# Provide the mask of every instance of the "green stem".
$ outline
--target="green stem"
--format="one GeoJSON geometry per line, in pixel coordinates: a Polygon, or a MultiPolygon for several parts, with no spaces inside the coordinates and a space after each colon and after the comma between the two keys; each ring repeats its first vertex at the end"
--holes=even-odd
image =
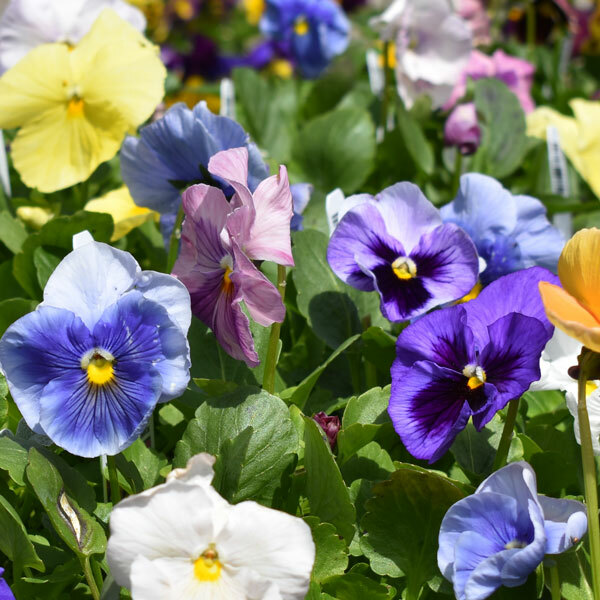
{"type": "Polygon", "coordinates": [[[100,464],[100,468],[102,484],[103,498],[103,502],[106,503],[108,502],[108,490],[107,481],[104,475],[104,470],[107,464],[107,459],[106,455],[101,455],[99,458],[100,464]]]}
{"type": "MultiPolygon", "coordinates": [[[[281,326],[281,323],[274,322],[271,328],[263,378],[263,389],[272,394],[274,393],[275,385],[275,378],[278,355],[278,350],[281,326]]],[[[285,266],[278,265],[278,277],[277,286],[283,302],[285,297],[286,277],[286,270],[285,266]]]]}
{"type": "Polygon", "coordinates": [[[150,418],[149,423],[150,445],[152,450],[153,449],[154,450],[156,446],[155,443],[155,429],[154,416],[154,412],[153,412],[150,418]]]}
{"type": "Polygon", "coordinates": [[[559,576],[558,567],[555,563],[555,565],[551,567],[550,571],[551,581],[551,590],[552,600],[561,600],[562,597],[561,592],[560,581],[559,576]]]}
{"type": "Polygon", "coordinates": [[[84,574],[94,600],[100,600],[100,593],[95,580],[90,566],[89,557],[80,557],[80,561],[83,569],[84,574]]]}
{"type": "Polygon", "coordinates": [[[166,269],[166,273],[170,274],[176,261],[179,249],[181,234],[181,228],[184,216],[183,205],[180,205],[173,231],[170,238],[166,269]]]}
{"type": "Polygon", "coordinates": [[[589,417],[587,407],[586,384],[588,380],[585,357],[580,363],[580,370],[578,388],[578,411],[584,483],[588,520],[588,537],[590,546],[594,599],[600,600],[600,521],[598,515],[598,493],[597,486],[596,465],[593,450],[592,440],[589,417]]]}
{"type": "Polygon", "coordinates": [[[516,398],[509,403],[508,410],[501,438],[496,455],[493,468],[494,471],[498,470],[506,464],[512,439],[515,424],[519,405],[519,398],[516,398]]]}
{"type": "Polygon", "coordinates": [[[382,96],[381,119],[381,127],[385,135],[387,131],[387,125],[389,106],[390,98],[391,76],[391,72],[389,60],[390,41],[385,41],[383,46],[384,70],[384,86],[382,96]]]}
{"type": "Polygon", "coordinates": [[[118,478],[118,473],[115,456],[107,456],[107,465],[110,483],[111,501],[114,505],[118,503],[121,499],[120,488],[118,478]]]}
{"type": "Polygon", "coordinates": [[[535,51],[536,37],[536,17],[535,4],[532,2],[528,2],[526,10],[527,43],[528,49],[531,55],[533,55],[535,51]]]}
{"type": "Polygon", "coordinates": [[[460,179],[462,172],[462,168],[463,156],[458,147],[456,147],[456,153],[455,158],[454,169],[451,192],[452,190],[452,198],[454,198],[459,190],[460,183],[460,179]]]}

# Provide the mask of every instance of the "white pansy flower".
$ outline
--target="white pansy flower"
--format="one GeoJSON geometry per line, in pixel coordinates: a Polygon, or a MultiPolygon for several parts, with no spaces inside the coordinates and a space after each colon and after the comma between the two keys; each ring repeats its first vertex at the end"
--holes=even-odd
{"type": "Polygon", "coordinates": [[[141,32],[145,31],[146,21],[142,12],[123,0],[10,0],[0,20],[0,74],[12,67],[31,50],[41,44],[59,42],[64,42],[75,46],[88,31],[96,19],[104,9],[110,8],[141,32]]]}
{"type": "Polygon", "coordinates": [[[213,456],[200,454],[189,460],[187,469],[179,469],[170,474],[166,483],[124,500],[115,507],[111,515],[107,559],[116,583],[130,589],[135,600],[302,600],[307,593],[316,549],[308,525],[297,517],[248,501],[232,506],[211,487],[213,456]]]}

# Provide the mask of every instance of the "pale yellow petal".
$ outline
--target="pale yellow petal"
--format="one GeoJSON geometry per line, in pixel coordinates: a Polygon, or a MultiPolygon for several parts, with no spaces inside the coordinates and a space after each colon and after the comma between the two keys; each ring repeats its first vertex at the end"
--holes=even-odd
{"type": "Polygon", "coordinates": [[[145,207],[136,206],[126,186],[121,187],[108,193],[100,198],[91,200],[85,205],[85,210],[93,212],[98,212],[110,214],[112,216],[114,224],[114,231],[111,241],[116,241],[126,235],[133,229],[154,218],[158,214],[145,207]]]}
{"type": "Polygon", "coordinates": [[[45,44],[32,50],[16,65],[5,73],[0,79],[0,128],[12,128],[21,126],[34,119],[39,118],[40,114],[67,102],[69,90],[74,84],[71,70],[69,52],[67,46],[63,44],[45,44]]]}
{"type": "Polygon", "coordinates": [[[66,105],[47,111],[36,120],[21,128],[12,145],[11,151],[14,165],[27,186],[48,193],[71,186],[87,179],[99,164],[113,157],[120,148],[126,129],[118,114],[111,113],[106,106],[101,110],[84,104],[82,115],[70,118],[66,105]]]}
{"type": "Polygon", "coordinates": [[[570,105],[575,115],[578,126],[578,149],[579,159],[581,166],[578,168],[582,176],[587,182],[594,193],[600,198],[600,102],[595,102],[578,99],[570,101],[570,105]]]}
{"type": "Polygon", "coordinates": [[[559,259],[558,266],[558,274],[561,282],[566,292],[575,298],[578,302],[595,316],[600,321],[600,229],[593,228],[580,230],[566,244],[559,259]]]}
{"type": "Polygon", "coordinates": [[[163,97],[166,70],[160,59],[158,47],[152,44],[134,28],[111,10],[105,10],[96,21],[90,31],[72,52],[72,61],[74,72],[79,75],[81,95],[85,100],[96,104],[109,103],[118,111],[131,128],[136,127],[149,118],[163,97]]]}
{"type": "Polygon", "coordinates": [[[545,282],[540,282],[539,289],[548,319],[558,328],[570,336],[576,339],[587,347],[600,353],[600,322],[561,287],[545,282]]]}

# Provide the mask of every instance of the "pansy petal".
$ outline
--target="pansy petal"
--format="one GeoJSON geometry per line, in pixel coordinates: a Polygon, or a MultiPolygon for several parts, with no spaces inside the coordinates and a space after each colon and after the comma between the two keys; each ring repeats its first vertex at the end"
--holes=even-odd
{"type": "Polygon", "coordinates": [[[378,209],[373,204],[363,203],[346,213],[336,228],[330,240],[327,252],[327,259],[332,269],[341,280],[350,285],[364,291],[371,291],[375,289],[373,276],[365,273],[357,261],[357,257],[364,267],[371,268],[375,265],[388,266],[392,275],[391,263],[399,256],[405,256],[404,249],[399,241],[389,236],[386,232],[386,226],[378,209]]]}
{"type": "Polygon", "coordinates": [[[275,322],[283,322],[285,315],[285,309],[278,290],[256,267],[239,248],[236,241],[232,241],[232,246],[234,253],[235,267],[230,277],[238,292],[238,297],[243,300],[252,319],[266,328],[275,322]]]}
{"type": "Polygon", "coordinates": [[[600,323],[593,314],[584,307],[572,296],[562,288],[542,281],[538,287],[544,304],[547,316],[551,323],[592,350],[600,353],[600,323]]]}
{"type": "Polygon", "coordinates": [[[50,277],[44,290],[44,299],[43,306],[53,306],[66,309],[78,315],[91,330],[106,308],[116,302],[120,296],[134,285],[140,271],[140,267],[132,255],[100,242],[93,242],[80,247],[68,254],[57,267],[50,277]]]}
{"type": "Polygon", "coordinates": [[[221,178],[233,187],[243,205],[249,206],[253,205],[252,195],[247,186],[248,172],[248,150],[244,147],[240,147],[221,151],[211,157],[208,165],[208,169],[211,174],[221,178]]]}
{"type": "Polygon", "coordinates": [[[473,334],[465,324],[466,316],[463,306],[446,307],[443,311],[436,311],[429,314],[411,324],[400,333],[396,346],[397,363],[409,367],[419,360],[429,360],[441,366],[460,371],[474,360],[473,347],[473,334]]]}
{"type": "Polygon", "coordinates": [[[471,414],[471,410],[467,401],[467,389],[465,377],[461,374],[428,361],[419,361],[409,369],[403,369],[400,377],[392,377],[392,388],[388,411],[395,429],[406,447],[413,456],[433,462],[442,456],[451,445],[457,435],[466,425],[471,414]]]}
{"type": "Polygon", "coordinates": [[[40,306],[37,310],[19,319],[8,328],[0,341],[0,362],[13,398],[29,427],[39,433],[44,432],[39,428],[40,412],[40,397],[47,384],[67,372],[80,370],[80,360],[83,355],[92,345],[90,333],[81,320],[69,311],[52,307],[40,306]]]}
{"type": "Polygon", "coordinates": [[[567,550],[574,544],[581,540],[587,530],[587,517],[585,505],[577,501],[565,499],[557,499],[539,495],[538,499],[543,511],[546,535],[546,554],[559,554],[567,550]]]}
{"type": "Polygon", "coordinates": [[[500,470],[495,472],[480,484],[476,491],[477,494],[490,493],[496,493],[515,498],[520,506],[527,505],[530,499],[537,499],[537,486],[535,473],[529,464],[523,461],[511,463],[500,470]]]}

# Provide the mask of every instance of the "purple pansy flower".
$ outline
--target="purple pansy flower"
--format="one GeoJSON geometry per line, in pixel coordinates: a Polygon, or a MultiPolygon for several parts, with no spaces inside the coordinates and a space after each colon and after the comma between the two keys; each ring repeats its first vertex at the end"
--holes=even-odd
{"type": "Polygon", "coordinates": [[[0,568],[0,600],[16,600],[9,586],[3,577],[4,572],[4,568],[0,568]]]}
{"type": "Polygon", "coordinates": [[[188,287],[192,301],[192,312],[212,329],[218,341],[228,354],[254,367],[260,363],[255,351],[248,320],[240,305],[243,300],[252,319],[264,327],[284,320],[285,310],[278,290],[256,267],[250,259],[269,260],[286,265],[293,265],[290,241],[290,222],[292,215],[292,201],[285,167],[280,167],[280,173],[261,182],[253,195],[247,187],[248,165],[248,153],[244,147],[217,153],[209,163],[209,173],[227,181],[236,191],[230,203],[220,189],[202,184],[190,187],[183,195],[183,204],[186,217],[183,224],[181,251],[172,272],[188,287]]]}
{"type": "Polygon", "coordinates": [[[407,449],[416,457],[434,462],[444,454],[471,417],[477,430],[481,430],[486,423],[511,400],[518,397],[540,378],[540,356],[554,329],[546,317],[538,290],[539,281],[559,282],[557,277],[542,267],[533,267],[503,277],[486,287],[477,298],[469,302],[431,313],[407,327],[399,336],[396,349],[397,357],[391,369],[392,383],[389,413],[395,428],[407,449]]]}
{"type": "Polygon", "coordinates": [[[477,281],[478,261],[476,249],[466,233],[454,224],[443,224],[437,209],[427,200],[418,187],[410,183],[398,183],[374,197],[363,195],[351,197],[347,201],[352,207],[343,215],[330,240],[327,255],[330,266],[340,279],[359,290],[368,291],[377,290],[381,298],[381,312],[390,321],[404,321],[422,315],[435,306],[458,299],[469,293],[477,281]]]}
{"type": "Polygon", "coordinates": [[[455,595],[458,600],[484,600],[501,586],[516,587],[525,583],[528,577],[542,561],[546,554],[560,554],[579,541],[587,530],[586,507],[578,501],[551,498],[537,494],[536,476],[532,468],[525,461],[508,465],[494,473],[481,484],[473,495],[459,501],[450,508],[443,519],[439,536],[438,565],[445,578],[453,583],[455,595]]]}
{"type": "Polygon", "coordinates": [[[456,106],[447,118],[444,129],[444,135],[445,143],[449,145],[457,146],[461,154],[466,155],[473,154],[477,149],[480,143],[481,135],[481,131],[479,127],[476,112],[476,108],[474,103],[467,103],[456,106]]]}
{"type": "Polygon", "coordinates": [[[338,416],[328,416],[325,412],[321,411],[313,415],[313,420],[318,423],[326,435],[330,446],[333,451],[341,425],[340,420],[338,416]]]}

